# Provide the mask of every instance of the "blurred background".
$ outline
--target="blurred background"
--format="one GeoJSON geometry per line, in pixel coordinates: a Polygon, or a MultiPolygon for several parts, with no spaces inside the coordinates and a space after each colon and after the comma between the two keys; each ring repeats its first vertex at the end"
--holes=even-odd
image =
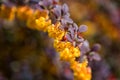
{"type": "MultiPolygon", "coordinates": [[[[73,80],[73,76],[72,72],[69,67],[69,63],[59,61],[59,55],[57,55],[57,53],[54,49],[52,43],[52,39],[49,38],[46,33],[41,32],[34,30],[28,29],[25,24],[25,23],[16,19],[14,21],[10,22],[6,20],[4,20],[0,18],[0,80],[73,80]]],[[[91,47],[94,43],[99,43],[101,46],[99,53],[102,59],[99,61],[93,61],[88,63],[91,67],[93,72],[92,73],[92,80],[120,80],[120,28],[120,0],[60,0],[61,3],[67,3],[70,9],[71,18],[79,25],[84,24],[88,26],[88,30],[84,33],[83,33],[85,40],[86,38],[89,42],[91,47]]]]}

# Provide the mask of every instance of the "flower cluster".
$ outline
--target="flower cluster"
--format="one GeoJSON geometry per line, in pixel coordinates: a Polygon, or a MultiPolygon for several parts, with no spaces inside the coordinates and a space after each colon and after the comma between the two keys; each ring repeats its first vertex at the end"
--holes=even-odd
{"type": "MultiPolygon", "coordinates": [[[[91,78],[91,70],[89,66],[88,65],[88,58],[90,58],[90,56],[91,55],[87,54],[90,50],[89,48],[89,44],[85,43],[87,42],[82,36],[82,32],[86,31],[87,29],[88,28],[84,25],[82,25],[78,27],[76,23],[75,24],[71,18],[70,19],[69,9],[67,5],[68,4],[59,5],[57,0],[42,0],[38,2],[35,2],[34,6],[36,7],[32,8],[34,7],[28,5],[20,6],[8,6],[4,4],[1,5],[0,10],[0,17],[8,20],[12,20],[17,19],[21,21],[25,22],[28,28],[42,31],[47,32],[50,37],[54,39],[54,43],[53,43],[56,50],[59,54],[60,56],[60,60],[69,62],[70,64],[70,66],[74,73],[75,80],[90,80],[91,78]]],[[[29,0],[31,1],[33,0],[29,0]]]]}

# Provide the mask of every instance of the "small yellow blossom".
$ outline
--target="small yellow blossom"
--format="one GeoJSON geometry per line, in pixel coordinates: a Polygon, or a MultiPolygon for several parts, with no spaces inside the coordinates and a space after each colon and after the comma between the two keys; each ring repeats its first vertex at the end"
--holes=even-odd
{"type": "Polygon", "coordinates": [[[54,41],[54,45],[55,49],[59,52],[65,49],[65,48],[69,48],[73,46],[72,45],[70,42],[66,42],[55,40],[54,41]]]}
{"type": "Polygon", "coordinates": [[[53,27],[49,25],[51,25],[51,21],[49,20],[47,20],[43,17],[38,18],[40,19],[36,19],[36,29],[39,30],[47,31],[48,27],[53,27]]]}
{"type": "Polygon", "coordinates": [[[91,69],[88,67],[87,66],[88,63],[87,60],[81,63],[74,61],[73,65],[72,63],[71,66],[72,71],[73,69],[75,80],[91,80],[91,69]]]}
{"type": "Polygon", "coordinates": [[[68,48],[70,53],[74,56],[77,57],[81,56],[80,55],[80,51],[78,47],[74,47],[70,42],[64,42],[56,40],[54,42],[54,46],[58,52],[60,52],[64,50],[66,48],[68,48]]]}
{"type": "Polygon", "coordinates": [[[48,30],[48,35],[52,38],[56,39],[57,40],[61,40],[65,34],[65,31],[64,31],[59,28],[60,24],[61,23],[56,23],[53,27],[49,27],[48,30]]]}
{"type": "Polygon", "coordinates": [[[73,45],[70,49],[70,53],[75,57],[79,57],[80,55],[80,51],[78,47],[73,47],[73,45]]]}
{"type": "Polygon", "coordinates": [[[61,60],[70,62],[76,59],[75,58],[74,56],[73,56],[68,48],[65,48],[64,50],[60,52],[60,58],[61,60]]]}
{"type": "Polygon", "coordinates": [[[27,26],[32,29],[34,29],[46,31],[48,26],[50,26],[51,22],[50,20],[47,20],[48,16],[47,12],[45,11],[44,10],[42,14],[42,11],[40,11],[36,10],[33,14],[33,15],[28,18],[27,22],[27,26]]]}
{"type": "Polygon", "coordinates": [[[61,51],[60,52],[60,59],[64,61],[68,61],[72,64],[75,59],[75,58],[80,56],[80,51],[76,48],[71,48],[73,49],[69,48],[65,48],[61,51]]]}

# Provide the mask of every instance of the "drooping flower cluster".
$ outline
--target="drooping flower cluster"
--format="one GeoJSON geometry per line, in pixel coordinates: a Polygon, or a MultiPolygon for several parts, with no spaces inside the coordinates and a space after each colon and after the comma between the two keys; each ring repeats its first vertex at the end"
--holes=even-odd
{"type": "Polygon", "coordinates": [[[89,47],[89,44],[86,44],[86,40],[82,37],[82,32],[86,31],[86,27],[85,25],[81,25],[79,28],[76,23],[74,23],[70,17],[68,6],[66,4],[60,5],[58,5],[58,1],[54,0],[40,0],[39,2],[35,2],[34,6],[36,7],[32,8],[32,7],[27,5],[23,6],[8,6],[4,4],[1,5],[0,10],[0,17],[9,20],[13,20],[16,18],[21,21],[25,22],[28,28],[42,31],[47,32],[50,37],[54,39],[54,46],[56,50],[59,54],[60,56],[60,60],[69,62],[70,64],[70,66],[74,73],[75,80],[90,80],[91,78],[91,70],[89,66],[88,65],[87,54],[86,53],[90,51],[89,47]]]}

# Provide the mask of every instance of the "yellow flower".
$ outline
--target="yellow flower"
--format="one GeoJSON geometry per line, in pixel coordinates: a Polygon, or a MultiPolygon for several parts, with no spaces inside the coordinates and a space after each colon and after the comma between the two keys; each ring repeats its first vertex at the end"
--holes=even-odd
{"type": "Polygon", "coordinates": [[[51,22],[52,21],[48,20],[47,21],[48,15],[46,11],[42,11],[36,10],[33,14],[33,15],[28,18],[27,22],[27,26],[32,29],[34,29],[46,31],[48,29],[46,27],[50,26],[51,22]]]}
{"type": "Polygon", "coordinates": [[[58,52],[61,52],[62,51],[66,48],[70,49],[70,53],[72,53],[72,55],[76,56],[74,57],[79,57],[80,55],[80,51],[78,47],[74,47],[70,42],[66,42],[55,40],[54,42],[54,46],[58,52]]]}
{"type": "Polygon", "coordinates": [[[55,40],[54,41],[54,45],[55,49],[59,52],[65,49],[65,48],[69,48],[73,46],[72,45],[70,42],[66,42],[55,40]]]}
{"type": "Polygon", "coordinates": [[[78,47],[73,47],[73,45],[70,49],[70,53],[75,57],[79,57],[80,55],[80,51],[78,47]]]}
{"type": "Polygon", "coordinates": [[[78,48],[73,48],[73,50],[70,49],[72,48],[64,48],[60,53],[60,58],[61,60],[70,62],[72,64],[75,59],[75,58],[80,56],[80,51],[76,49],[78,48]]]}
{"type": "Polygon", "coordinates": [[[71,66],[72,71],[73,69],[75,80],[91,80],[91,69],[88,67],[87,66],[88,63],[86,59],[85,61],[81,63],[74,61],[73,65],[72,63],[71,66]]]}
{"type": "Polygon", "coordinates": [[[61,40],[65,34],[65,31],[64,31],[59,28],[60,24],[61,23],[56,23],[55,25],[51,27],[51,25],[48,29],[48,35],[52,38],[56,39],[57,40],[61,40]]]}
{"type": "Polygon", "coordinates": [[[47,20],[43,17],[38,18],[40,19],[36,19],[36,27],[34,27],[38,30],[40,30],[47,31],[48,27],[53,27],[49,25],[51,25],[51,21],[49,20],[47,20]]]}
{"type": "Polygon", "coordinates": [[[60,53],[60,59],[64,61],[69,61],[71,64],[75,59],[75,58],[80,56],[80,52],[78,47],[74,47],[70,42],[66,42],[55,40],[54,42],[54,46],[56,50],[60,53]]]}
{"type": "Polygon", "coordinates": [[[74,54],[73,56],[68,48],[65,48],[64,50],[60,52],[60,58],[61,60],[70,62],[75,60],[74,54]]]}
{"type": "Polygon", "coordinates": [[[15,15],[16,7],[12,6],[14,7],[10,7],[6,6],[4,4],[0,6],[0,16],[1,18],[6,19],[10,21],[14,19],[15,15]]]}

